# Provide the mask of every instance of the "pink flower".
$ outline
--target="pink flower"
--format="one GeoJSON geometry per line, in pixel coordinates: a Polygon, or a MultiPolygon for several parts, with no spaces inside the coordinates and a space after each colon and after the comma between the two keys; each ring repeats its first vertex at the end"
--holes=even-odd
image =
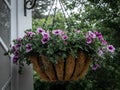
{"type": "Polygon", "coordinates": [[[100,66],[99,64],[95,64],[94,66],[93,64],[92,70],[96,70],[101,67],[100,66]]]}
{"type": "Polygon", "coordinates": [[[91,31],[89,31],[88,34],[91,38],[96,38],[96,34],[91,31]]]}
{"type": "Polygon", "coordinates": [[[102,34],[100,32],[96,31],[93,33],[95,33],[97,38],[100,40],[104,40],[102,34]]]}
{"type": "Polygon", "coordinates": [[[47,43],[50,39],[50,35],[49,32],[43,32],[42,34],[43,38],[41,40],[42,44],[43,44],[47,43]]]}
{"type": "Polygon", "coordinates": [[[99,32],[97,31],[93,32],[95,33],[97,37],[101,36],[103,35],[99,32]]]}
{"type": "Polygon", "coordinates": [[[15,51],[14,54],[16,56],[20,55],[19,54],[18,51],[15,51]]]}
{"type": "Polygon", "coordinates": [[[14,57],[13,55],[13,63],[16,63],[17,65],[17,62],[19,58],[19,57],[15,55],[14,57]]]}
{"type": "Polygon", "coordinates": [[[50,38],[50,36],[49,32],[43,32],[42,34],[43,38],[50,38]]]}
{"type": "Polygon", "coordinates": [[[16,51],[23,45],[19,44],[14,44],[16,45],[12,46],[13,51],[16,51]]]}
{"type": "Polygon", "coordinates": [[[54,30],[53,29],[52,34],[57,35],[61,35],[62,34],[62,30],[57,29],[59,30],[54,30]]]}
{"type": "Polygon", "coordinates": [[[115,47],[112,45],[107,45],[107,50],[112,53],[115,51],[115,47]]]}
{"type": "Polygon", "coordinates": [[[50,39],[46,37],[41,39],[42,44],[44,44],[48,42],[49,40],[50,39]]]}
{"type": "Polygon", "coordinates": [[[30,52],[32,49],[32,44],[28,43],[27,45],[26,43],[26,52],[30,52]]]}
{"type": "Polygon", "coordinates": [[[61,34],[62,35],[66,34],[62,31],[61,34]]]}
{"type": "Polygon", "coordinates": [[[32,37],[35,33],[31,31],[28,31],[25,36],[30,37],[32,37]]]}
{"type": "Polygon", "coordinates": [[[38,34],[44,33],[46,31],[44,29],[40,28],[38,28],[37,31],[38,34]]]}
{"type": "Polygon", "coordinates": [[[62,37],[62,40],[67,40],[69,38],[67,37],[69,36],[65,35],[60,36],[62,37]]]}
{"type": "Polygon", "coordinates": [[[92,39],[89,37],[85,38],[87,39],[86,43],[87,41],[87,44],[91,44],[92,43],[92,39]]]}
{"type": "Polygon", "coordinates": [[[97,37],[100,41],[104,40],[103,36],[101,35],[97,37]]]}

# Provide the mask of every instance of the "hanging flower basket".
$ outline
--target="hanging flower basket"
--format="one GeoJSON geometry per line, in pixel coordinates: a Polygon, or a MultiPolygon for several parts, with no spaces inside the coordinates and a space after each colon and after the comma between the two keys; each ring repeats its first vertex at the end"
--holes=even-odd
{"type": "Polygon", "coordinates": [[[107,58],[112,56],[115,50],[114,46],[109,44],[108,43],[103,37],[101,33],[97,31],[75,30],[68,31],[64,31],[59,29],[55,30],[45,30],[41,28],[36,29],[38,30],[29,30],[25,31],[25,36],[22,38],[18,38],[12,41],[14,42],[14,43],[8,51],[7,53],[13,55],[13,63],[19,65],[21,71],[25,63],[29,65],[31,62],[33,65],[34,69],[40,76],[41,80],[50,82],[63,81],[77,80],[83,77],[86,73],[90,65],[94,68],[92,69],[95,70],[101,65],[106,62],[105,60],[106,56],[107,58]],[[100,59],[98,60],[95,59],[100,59]]]}
{"type": "Polygon", "coordinates": [[[60,57],[57,64],[54,64],[52,63],[48,60],[47,59],[44,55],[40,56],[31,56],[30,59],[33,65],[35,71],[39,74],[41,79],[44,81],[52,82],[59,81],[66,81],[77,80],[83,77],[86,73],[90,64],[90,57],[86,55],[83,51],[80,51],[78,54],[78,58],[75,59],[72,55],[68,55],[66,59],[64,60],[63,61],[60,57]]]}

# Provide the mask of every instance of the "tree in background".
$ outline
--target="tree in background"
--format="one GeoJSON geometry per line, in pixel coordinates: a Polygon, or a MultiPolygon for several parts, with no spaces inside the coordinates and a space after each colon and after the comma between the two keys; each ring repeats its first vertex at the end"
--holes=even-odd
{"type": "Polygon", "coordinates": [[[49,4],[50,6],[50,1],[52,0],[36,0],[36,4],[34,9],[33,12],[33,18],[40,18],[38,19],[45,17],[45,14],[43,14],[47,11],[49,4]]]}

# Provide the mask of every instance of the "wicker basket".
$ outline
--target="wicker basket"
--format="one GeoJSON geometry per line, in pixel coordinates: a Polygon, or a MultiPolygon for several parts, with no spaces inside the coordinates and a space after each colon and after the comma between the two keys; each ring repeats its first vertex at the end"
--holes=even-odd
{"type": "Polygon", "coordinates": [[[41,80],[49,82],[64,81],[66,81],[77,80],[83,77],[83,75],[84,77],[89,67],[91,59],[90,61],[90,57],[83,52],[82,51],[78,53],[78,57],[76,60],[72,55],[68,55],[67,59],[65,60],[58,60],[58,64],[53,64],[48,60],[47,59],[44,55],[40,56],[31,56],[30,59],[33,65],[34,70],[40,75],[41,80]]]}

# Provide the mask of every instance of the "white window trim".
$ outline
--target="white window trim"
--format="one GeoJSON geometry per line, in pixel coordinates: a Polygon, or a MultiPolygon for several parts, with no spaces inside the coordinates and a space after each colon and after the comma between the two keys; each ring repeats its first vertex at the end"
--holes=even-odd
{"type": "MultiPolygon", "coordinates": [[[[5,90],[10,83],[10,82],[13,83],[11,82],[12,81],[12,73],[11,73],[12,72],[12,68],[11,68],[10,75],[7,81],[5,83],[3,86],[1,90],[5,90]]],[[[8,51],[8,48],[7,45],[4,43],[3,39],[0,37],[0,43],[2,47],[6,53],[8,51]]],[[[4,2],[5,3],[10,11],[11,14],[11,6],[7,0],[4,0],[4,2]]],[[[11,56],[8,57],[11,58],[11,56]]],[[[11,64],[11,67],[12,67],[12,64],[11,64]]],[[[12,62],[11,63],[12,63],[12,62]]]]}
{"type": "Polygon", "coordinates": [[[7,51],[8,51],[8,48],[1,37],[0,38],[0,43],[4,50],[7,51]]]}
{"type": "Polygon", "coordinates": [[[7,0],[4,0],[4,1],[10,10],[11,10],[11,6],[7,0]]]}
{"type": "Polygon", "coordinates": [[[4,85],[1,90],[6,90],[6,88],[11,81],[12,79],[12,77],[10,76],[4,85]]]}

